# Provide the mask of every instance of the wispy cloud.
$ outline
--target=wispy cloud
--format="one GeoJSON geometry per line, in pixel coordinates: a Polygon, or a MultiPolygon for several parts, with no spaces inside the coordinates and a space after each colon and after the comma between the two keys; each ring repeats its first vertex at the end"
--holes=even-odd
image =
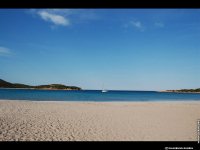
{"type": "Polygon", "coordinates": [[[0,45],[0,56],[10,56],[12,54],[10,50],[11,49],[9,49],[5,47],[1,47],[0,45]]]}
{"type": "Polygon", "coordinates": [[[143,28],[142,27],[142,25],[140,21],[131,21],[130,23],[135,27],[139,29],[143,28]]]}
{"type": "Polygon", "coordinates": [[[51,24],[51,27],[52,29],[56,27],[57,26],[66,26],[66,27],[71,25],[76,24],[82,23],[87,21],[95,20],[99,19],[99,18],[95,12],[94,10],[84,9],[32,9],[28,12],[34,16],[36,15],[40,17],[43,20],[49,22],[53,24],[53,27],[51,24]]]}
{"type": "Polygon", "coordinates": [[[140,22],[142,21],[130,21],[129,23],[125,25],[126,29],[128,27],[134,27],[136,30],[140,31],[144,31],[145,29],[144,25],[140,22]]]}
{"type": "Polygon", "coordinates": [[[128,21],[130,22],[124,25],[124,28],[134,28],[135,30],[142,31],[140,32],[146,31],[147,27],[149,29],[151,29],[151,27],[154,27],[154,29],[157,28],[164,28],[165,26],[166,25],[162,22],[153,22],[146,24],[148,23],[144,24],[140,21],[136,20],[138,21],[128,21]]]}
{"type": "Polygon", "coordinates": [[[51,13],[46,11],[39,11],[38,13],[43,20],[51,22],[55,24],[55,25],[59,25],[66,26],[70,25],[70,21],[65,17],[64,16],[55,14],[52,12],[51,13]]]}
{"type": "Polygon", "coordinates": [[[154,23],[155,27],[162,28],[166,25],[165,24],[161,22],[156,22],[154,23]]]}

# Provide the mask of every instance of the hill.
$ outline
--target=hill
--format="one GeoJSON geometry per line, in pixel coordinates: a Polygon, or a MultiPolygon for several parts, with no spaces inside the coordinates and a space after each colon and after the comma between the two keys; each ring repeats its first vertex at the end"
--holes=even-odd
{"type": "Polygon", "coordinates": [[[1,79],[0,80],[0,88],[24,88],[39,89],[43,89],[58,90],[81,90],[81,88],[80,87],[72,86],[67,86],[62,84],[58,84],[42,85],[34,86],[28,85],[17,83],[12,83],[5,81],[1,79]]]}
{"type": "Polygon", "coordinates": [[[174,90],[167,90],[164,92],[175,92],[188,93],[200,93],[200,88],[196,88],[198,89],[188,89],[174,90]]]}
{"type": "Polygon", "coordinates": [[[1,79],[0,80],[0,87],[9,88],[13,88],[14,85],[13,84],[8,82],[1,79]]]}

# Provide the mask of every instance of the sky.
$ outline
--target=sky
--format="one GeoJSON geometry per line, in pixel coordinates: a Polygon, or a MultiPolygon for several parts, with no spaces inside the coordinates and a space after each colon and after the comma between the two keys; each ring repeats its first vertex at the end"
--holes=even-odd
{"type": "Polygon", "coordinates": [[[84,89],[96,89],[131,90],[161,90],[191,88],[200,88],[200,9],[0,9],[0,78],[7,81],[15,83],[21,83],[33,85],[56,83],[78,86],[84,89]]]}

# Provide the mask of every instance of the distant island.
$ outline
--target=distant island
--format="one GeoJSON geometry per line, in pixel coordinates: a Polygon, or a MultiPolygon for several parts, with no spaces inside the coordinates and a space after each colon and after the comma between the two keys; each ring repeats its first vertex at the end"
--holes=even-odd
{"type": "Polygon", "coordinates": [[[159,91],[162,92],[170,92],[183,93],[200,93],[200,88],[196,88],[198,89],[187,89],[175,90],[171,90],[159,91]]]}
{"type": "Polygon", "coordinates": [[[5,81],[1,79],[0,80],[0,88],[12,88],[27,89],[39,89],[54,90],[81,90],[81,88],[80,87],[72,86],[68,86],[61,84],[56,84],[42,85],[34,86],[28,85],[17,83],[12,83],[5,81]]]}

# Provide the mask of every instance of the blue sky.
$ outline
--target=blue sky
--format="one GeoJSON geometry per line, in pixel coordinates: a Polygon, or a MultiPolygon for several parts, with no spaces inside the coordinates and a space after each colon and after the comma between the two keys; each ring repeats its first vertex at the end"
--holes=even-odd
{"type": "Polygon", "coordinates": [[[39,84],[60,83],[71,85],[79,86],[85,89],[101,89],[103,84],[106,89],[125,90],[159,90],[189,88],[200,88],[200,9],[0,9],[0,78],[8,81],[35,85],[39,84]]]}

